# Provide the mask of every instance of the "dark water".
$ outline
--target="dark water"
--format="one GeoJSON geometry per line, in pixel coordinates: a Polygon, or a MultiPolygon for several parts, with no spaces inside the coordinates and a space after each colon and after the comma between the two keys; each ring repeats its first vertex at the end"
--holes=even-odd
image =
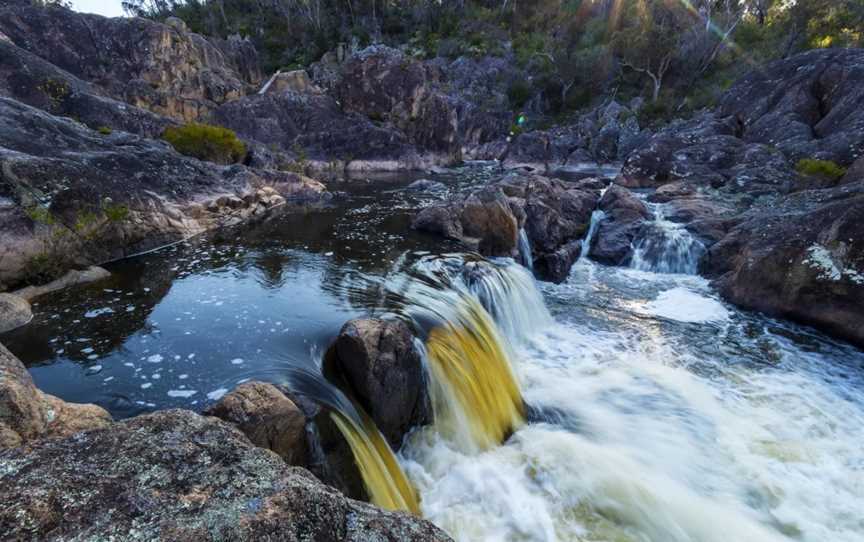
{"type": "Polygon", "coordinates": [[[200,409],[246,379],[281,382],[287,366],[310,367],[313,351],[325,349],[348,319],[369,314],[376,302],[375,288],[407,258],[433,247],[440,252],[456,248],[409,229],[416,208],[486,181],[494,172],[490,166],[474,165],[433,177],[449,187],[446,193],[421,192],[405,189],[418,175],[390,176],[331,183],[330,189],[338,194],[331,204],[307,211],[284,210],[253,223],[196,238],[149,254],[108,265],[113,277],[98,283],[45,296],[34,305],[36,316],[31,325],[1,336],[0,340],[28,365],[39,388],[70,401],[98,403],[119,418],[158,408],[180,407],[200,409]]]}

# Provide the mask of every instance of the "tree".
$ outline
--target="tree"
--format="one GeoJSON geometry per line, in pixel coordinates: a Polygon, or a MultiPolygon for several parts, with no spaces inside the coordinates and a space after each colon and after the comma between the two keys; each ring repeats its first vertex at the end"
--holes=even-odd
{"type": "Polygon", "coordinates": [[[661,1],[636,0],[628,3],[625,12],[620,20],[622,25],[614,34],[612,39],[613,49],[621,65],[634,71],[648,76],[653,84],[652,98],[655,103],[659,98],[664,79],[672,67],[675,56],[680,46],[680,37],[685,26],[686,16],[681,7],[661,1]]]}

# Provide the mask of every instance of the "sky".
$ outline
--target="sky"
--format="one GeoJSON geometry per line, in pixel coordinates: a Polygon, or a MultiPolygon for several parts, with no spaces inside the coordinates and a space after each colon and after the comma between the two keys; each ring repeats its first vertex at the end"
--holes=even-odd
{"type": "Polygon", "coordinates": [[[71,0],[72,6],[76,11],[91,13],[95,13],[111,17],[124,15],[122,8],[122,0],[71,0]]]}

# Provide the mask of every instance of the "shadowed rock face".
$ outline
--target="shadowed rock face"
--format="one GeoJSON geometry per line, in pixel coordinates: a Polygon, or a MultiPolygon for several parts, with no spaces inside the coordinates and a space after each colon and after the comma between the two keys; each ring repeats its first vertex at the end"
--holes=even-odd
{"type": "Polygon", "coordinates": [[[177,120],[186,121],[201,119],[219,104],[252,92],[262,79],[254,47],[246,40],[210,40],[187,31],[180,25],[167,25],[139,18],[110,18],[74,12],[63,8],[42,8],[18,3],[0,8],[0,30],[15,45],[45,59],[81,80],[89,82],[108,96],[177,120]]]}
{"type": "MultiPolygon", "coordinates": [[[[104,427],[111,423],[110,415],[102,408],[91,404],[77,404],[67,403],[53,396],[45,394],[36,388],[30,375],[21,362],[0,343],[0,449],[16,447],[44,438],[63,437],[85,430],[104,427]]],[[[0,532],[10,532],[4,528],[0,532]]],[[[4,520],[0,520],[1,527],[4,520]]]]}
{"type": "Polygon", "coordinates": [[[741,218],[741,223],[710,250],[701,267],[703,273],[715,278],[715,283],[724,297],[739,305],[807,323],[860,345],[864,344],[864,248],[860,241],[864,236],[864,178],[856,182],[832,189],[805,191],[782,198],[767,208],[754,209],[741,218]]]}
{"type": "Polygon", "coordinates": [[[69,438],[44,441],[32,446],[0,452],[0,498],[5,505],[0,510],[0,532],[13,539],[68,540],[175,540],[194,541],[217,540],[316,540],[321,542],[387,540],[447,541],[451,539],[428,522],[406,514],[386,512],[349,499],[314,479],[306,470],[287,466],[275,453],[253,446],[244,435],[225,422],[178,409],[139,417],[69,438]]]}
{"type": "Polygon", "coordinates": [[[54,257],[66,267],[85,266],[147,250],[218,226],[236,223],[286,201],[315,199],[323,192],[323,184],[291,173],[251,169],[243,166],[222,167],[181,156],[165,143],[118,132],[105,136],[67,118],[56,117],[9,99],[0,98],[0,160],[2,164],[0,231],[0,281],[14,282],[34,256],[54,257]]]}

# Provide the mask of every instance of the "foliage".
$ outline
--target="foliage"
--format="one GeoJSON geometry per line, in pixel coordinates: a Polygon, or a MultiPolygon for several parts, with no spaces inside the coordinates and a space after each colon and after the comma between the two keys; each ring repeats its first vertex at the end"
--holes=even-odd
{"type": "Polygon", "coordinates": [[[531,93],[517,86],[509,94],[512,103],[521,103],[526,95],[539,96],[544,112],[554,115],[587,107],[614,93],[618,99],[639,96],[669,103],[654,107],[651,114],[682,114],[714,103],[728,81],[754,66],[813,47],[864,46],[864,3],[860,0],[543,0],[523,1],[461,0],[453,3],[436,0],[402,0],[395,2],[369,0],[125,0],[128,13],[158,19],[180,16],[194,32],[222,37],[239,34],[254,41],[266,70],[310,65],[341,44],[350,48],[380,43],[402,48],[417,58],[505,55],[530,74],[531,93]]]}
{"type": "Polygon", "coordinates": [[[98,132],[103,135],[109,135],[112,133],[112,129],[110,127],[106,126],[101,126],[97,128],[98,132]]]}
{"type": "Polygon", "coordinates": [[[166,128],[161,137],[169,143],[180,153],[192,157],[221,164],[230,164],[239,162],[245,157],[246,151],[245,145],[234,132],[226,128],[199,123],[191,123],[183,126],[166,128]]]}
{"type": "Polygon", "coordinates": [[[800,159],[796,165],[796,170],[800,173],[804,174],[824,177],[833,180],[843,177],[846,173],[846,169],[840,166],[834,162],[829,160],[813,159],[800,159]]]}

